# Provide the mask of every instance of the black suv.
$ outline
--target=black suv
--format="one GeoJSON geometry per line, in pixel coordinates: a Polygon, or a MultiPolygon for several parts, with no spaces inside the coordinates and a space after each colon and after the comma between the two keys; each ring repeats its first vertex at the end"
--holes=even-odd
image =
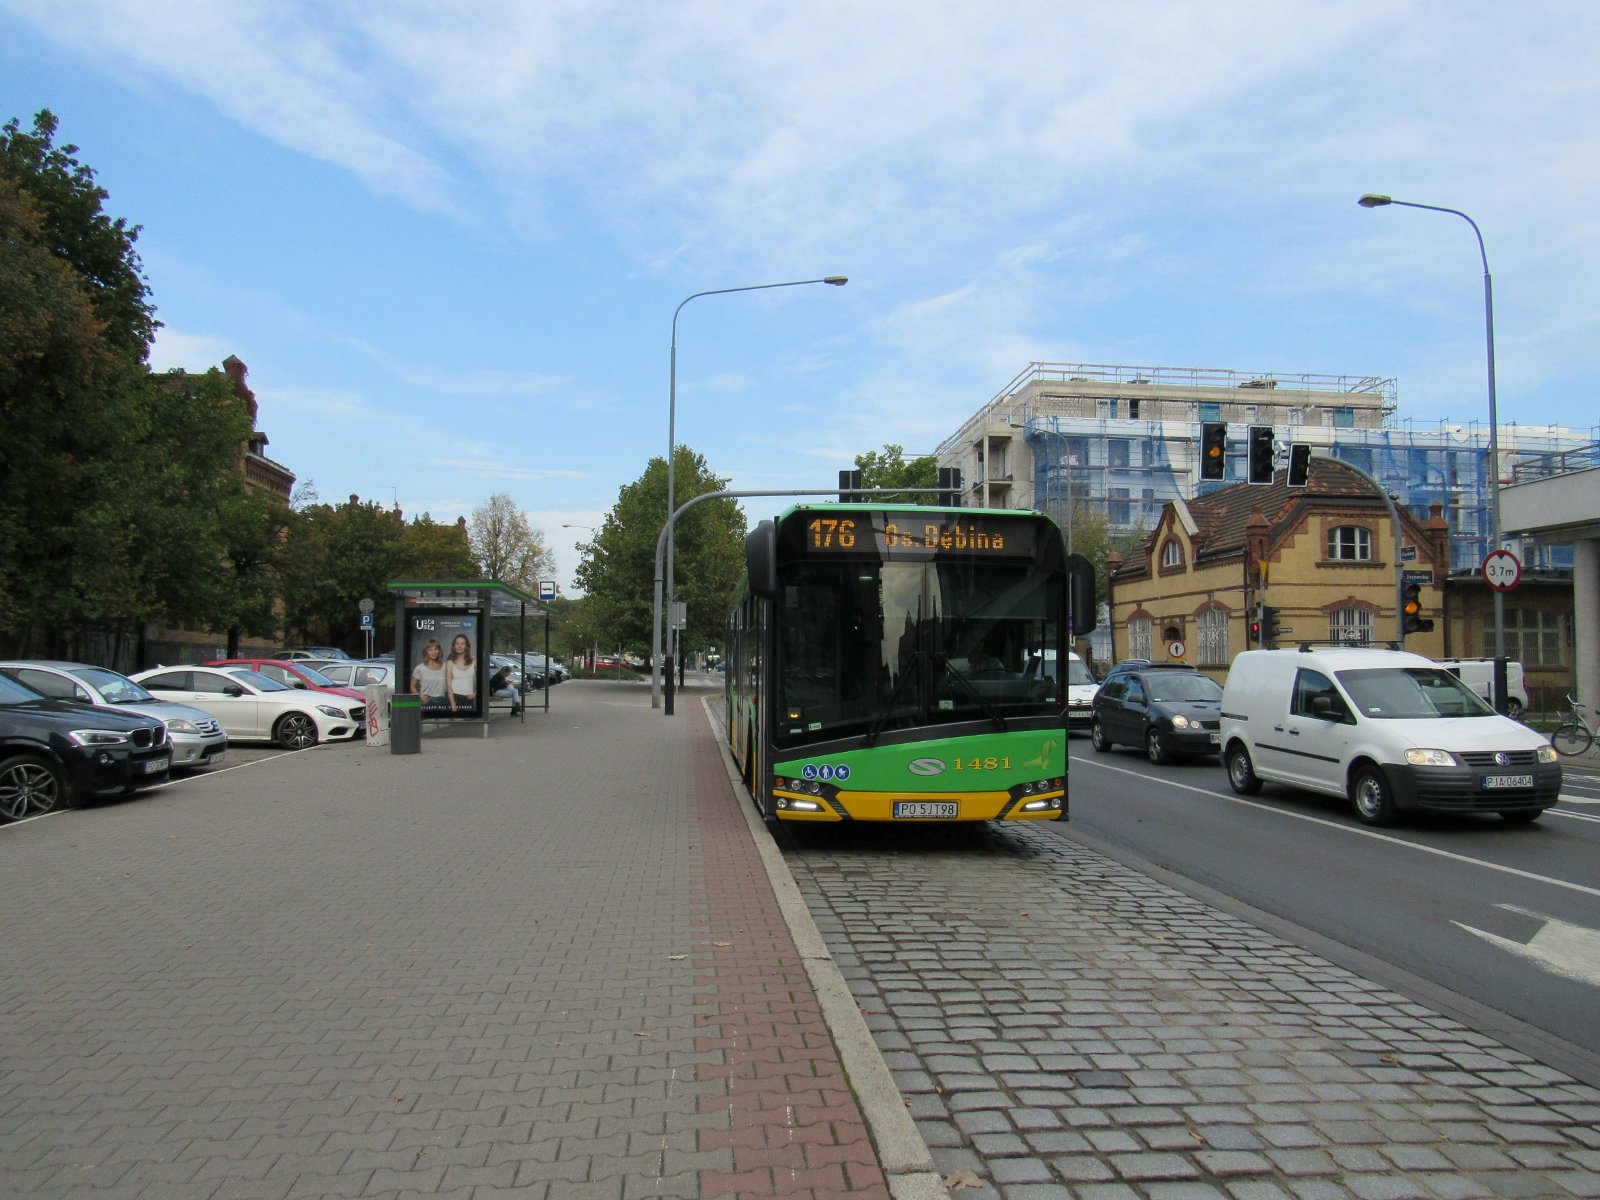
{"type": "Polygon", "coordinates": [[[1112,669],[1095,696],[1091,736],[1094,749],[1105,753],[1118,744],[1143,747],[1151,763],[1161,764],[1178,755],[1211,755],[1219,752],[1221,685],[1187,664],[1129,664],[1112,669]]]}
{"type": "Polygon", "coordinates": [[[154,717],[114,711],[75,702],[52,700],[8,677],[0,675],[0,819],[17,820],[27,815],[83,804],[91,799],[116,796],[168,780],[172,754],[165,724],[154,717]]]}

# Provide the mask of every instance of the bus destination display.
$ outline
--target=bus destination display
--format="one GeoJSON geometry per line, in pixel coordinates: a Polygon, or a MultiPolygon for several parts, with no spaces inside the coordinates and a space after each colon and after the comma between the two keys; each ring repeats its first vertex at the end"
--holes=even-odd
{"type": "Polygon", "coordinates": [[[1001,558],[1031,557],[1034,547],[1034,527],[1028,523],[974,514],[957,517],[945,512],[925,518],[903,513],[813,514],[805,521],[803,545],[807,555],[850,554],[876,554],[883,558],[920,558],[939,553],[1001,558]]]}

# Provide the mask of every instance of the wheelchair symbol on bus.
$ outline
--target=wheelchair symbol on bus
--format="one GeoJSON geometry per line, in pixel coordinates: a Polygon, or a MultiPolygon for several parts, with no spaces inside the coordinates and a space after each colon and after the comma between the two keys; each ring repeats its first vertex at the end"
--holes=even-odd
{"type": "Polygon", "coordinates": [[[835,780],[842,782],[848,780],[851,775],[851,768],[844,764],[835,765],[829,764],[816,765],[807,763],[802,770],[802,777],[807,780],[818,780],[822,781],[835,780]]]}

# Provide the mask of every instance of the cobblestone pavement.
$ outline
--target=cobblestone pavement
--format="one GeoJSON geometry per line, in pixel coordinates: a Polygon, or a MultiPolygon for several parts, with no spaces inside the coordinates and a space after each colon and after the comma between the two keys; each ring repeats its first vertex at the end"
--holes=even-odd
{"type": "Polygon", "coordinates": [[[1600,1196],[1600,1092],[1258,928],[1140,874],[1053,831],[1023,827],[876,831],[785,828],[779,843],[835,961],[844,974],[954,1196],[1016,1200],[1288,1200],[1600,1196]]]}
{"type": "Polygon", "coordinates": [[[0,1198],[161,1200],[346,1196],[621,1200],[633,1197],[843,1197],[888,1200],[889,1187],[707,723],[661,717],[636,685],[572,682],[562,686],[550,713],[491,723],[491,738],[466,729],[427,732],[416,756],[360,745],[332,745],[196,777],[132,800],[0,827],[0,1198]]]}

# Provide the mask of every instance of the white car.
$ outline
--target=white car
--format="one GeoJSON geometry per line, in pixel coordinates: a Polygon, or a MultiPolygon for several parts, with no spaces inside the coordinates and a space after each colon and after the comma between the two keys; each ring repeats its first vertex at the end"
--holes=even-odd
{"type": "Polygon", "coordinates": [[[95,705],[154,717],[167,725],[174,769],[215,766],[224,761],[229,739],[217,719],[202,710],[158,698],[134,681],[108,668],[75,662],[46,660],[11,660],[0,663],[0,672],[51,698],[95,705]]]}
{"type": "Polygon", "coordinates": [[[174,666],[154,668],[131,677],[157,696],[197,708],[216,717],[232,741],[272,741],[291,751],[306,748],[320,741],[349,740],[364,732],[365,704],[336,695],[291,688],[245,667],[174,666]]]}

